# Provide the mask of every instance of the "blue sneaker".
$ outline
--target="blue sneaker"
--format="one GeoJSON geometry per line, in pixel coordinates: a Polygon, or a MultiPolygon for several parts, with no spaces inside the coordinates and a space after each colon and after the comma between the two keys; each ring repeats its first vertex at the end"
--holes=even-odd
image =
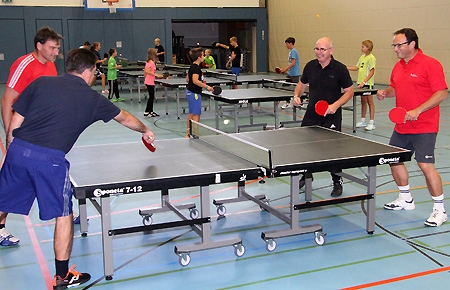
{"type": "Polygon", "coordinates": [[[18,244],[20,240],[19,239],[15,237],[4,228],[2,229],[0,229],[0,245],[3,246],[13,246],[18,244]]]}

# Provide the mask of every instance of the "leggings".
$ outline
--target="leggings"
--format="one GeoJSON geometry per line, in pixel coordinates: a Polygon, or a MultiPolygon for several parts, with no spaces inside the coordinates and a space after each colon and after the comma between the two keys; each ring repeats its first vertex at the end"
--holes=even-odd
{"type": "Polygon", "coordinates": [[[153,107],[155,96],[155,85],[148,85],[146,84],[147,89],[149,94],[149,98],[147,101],[147,103],[145,111],[146,112],[150,113],[153,112],[153,107]]]}
{"type": "Polygon", "coordinates": [[[119,95],[119,90],[118,83],[117,79],[113,80],[108,80],[109,88],[109,90],[108,99],[112,99],[112,97],[114,94],[117,100],[120,96],[119,95]]]}

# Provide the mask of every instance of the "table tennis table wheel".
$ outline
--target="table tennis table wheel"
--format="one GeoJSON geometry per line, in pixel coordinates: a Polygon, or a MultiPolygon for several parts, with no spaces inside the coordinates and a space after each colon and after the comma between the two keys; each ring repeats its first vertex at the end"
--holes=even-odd
{"type": "Polygon", "coordinates": [[[150,215],[145,215],[143,218],[143,224],[147,226],[152,224],[153,222],[152,216],[150,215]]]}
{"type": "Polygon", "coordinates": [[[266,249],[270,252],[274,251],[277,245],[274,239],[267,239],[269,240],[265,240],[266,244],[266,249]]]}
{"type": "Polygon", "coordinates": [[[239,257],[243,256],[245,252],[245,248],[243,244],[235,244],[234,247],[234,252],[237,257],[239,257]]]}
{"type": "Polygon", "coordinates": [[[179,255],[179,262],[181,266],[186,266],[190,263],[191,257],[190,259],[190,254],[188,253],[182,253],[177,255],[179,255]]]}
{"type": "Polygon", "coordinates": [[[224,216],[226,213],[226,207],[224,205],[221,205],[217,206],[217,214],[220,216],[224,216]]]}
{"type": "Polygon", "coordinates": [[[324,245],[325,243],[325,238],[326,234],[321,231],[318,231],[314,233],[315,235],[315,242],[320,246],[324,245]]]}
{"type": "Polygon", "coordinates": [[[194,208],[192,209],[190,209],[190,215],[191,219],[197,219],[199,217],[199,213],[198,209],[194,208]]]}

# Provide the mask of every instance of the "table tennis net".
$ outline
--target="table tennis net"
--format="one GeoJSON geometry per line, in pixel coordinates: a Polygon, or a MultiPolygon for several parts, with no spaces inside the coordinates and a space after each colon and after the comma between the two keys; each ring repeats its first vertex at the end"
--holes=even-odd
{"type": "Polygon", "coordinates": [[[209,70],[205,71],[205,76],[208,77],[219,79],[227,80],[233,82],[233,83],[237,82],[237,76],[233,74],[221,72],[217,72],[209,70]]]}
{"type": "Polygon", "coordinates": [[[258,145],[239,138],[238,134],[231,135],[208,126],[204,124],[193,121],[191,121],[191,136],[216,147],[257,165],[266,168],[271,168],[272,164],[272,154],[270,150],[258,145]]]}
{"type": "Polygon", "coordinates": [[[283,90],[290,91],[294,92],[297,84],[286,81],[274,80],[267,79],[263,79],[262,83],[262,87],[265,88],[270,88],[283,90]]]}

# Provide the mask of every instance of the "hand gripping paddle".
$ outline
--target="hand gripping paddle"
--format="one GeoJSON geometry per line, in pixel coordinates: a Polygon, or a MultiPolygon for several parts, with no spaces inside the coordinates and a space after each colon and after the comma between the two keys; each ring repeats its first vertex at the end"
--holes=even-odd
{"type": "Polygon", "coordinates": [[[329,104],[324,100],[319,100],[315,105],[315,110],[318,115],[323,116],[324,116],[328,109],[329,104]]]}
{"type": "Polygon", "coordinates": [[[278,67],[276,67],[275,70],[276,73],[281,74],[281,69],[278,67]]]}
{"type": "Polygon", "coordinates": [[[222,88],[219,86],[214,86],[213,89],[213,94],[216,95],[220,95],[222,92],[222,88]]]}
{"type": "Polygon", "coordinates": [[[396,107],[392,109],[391,109],[389,113],[389,118],[393,123],[397,124],[401,124],[405,123],[405,118],[407,111],[402,107],[396,107]]]}
{"type": "Polygon", "coordinates": [[[152,152],[154,152],[156,150],[156,146],[152,143],[145,142],[147,141],[143,138],[145,137],[143,135],[142,138],[141,137],[143,143],[148,150],[152,152]]]}

